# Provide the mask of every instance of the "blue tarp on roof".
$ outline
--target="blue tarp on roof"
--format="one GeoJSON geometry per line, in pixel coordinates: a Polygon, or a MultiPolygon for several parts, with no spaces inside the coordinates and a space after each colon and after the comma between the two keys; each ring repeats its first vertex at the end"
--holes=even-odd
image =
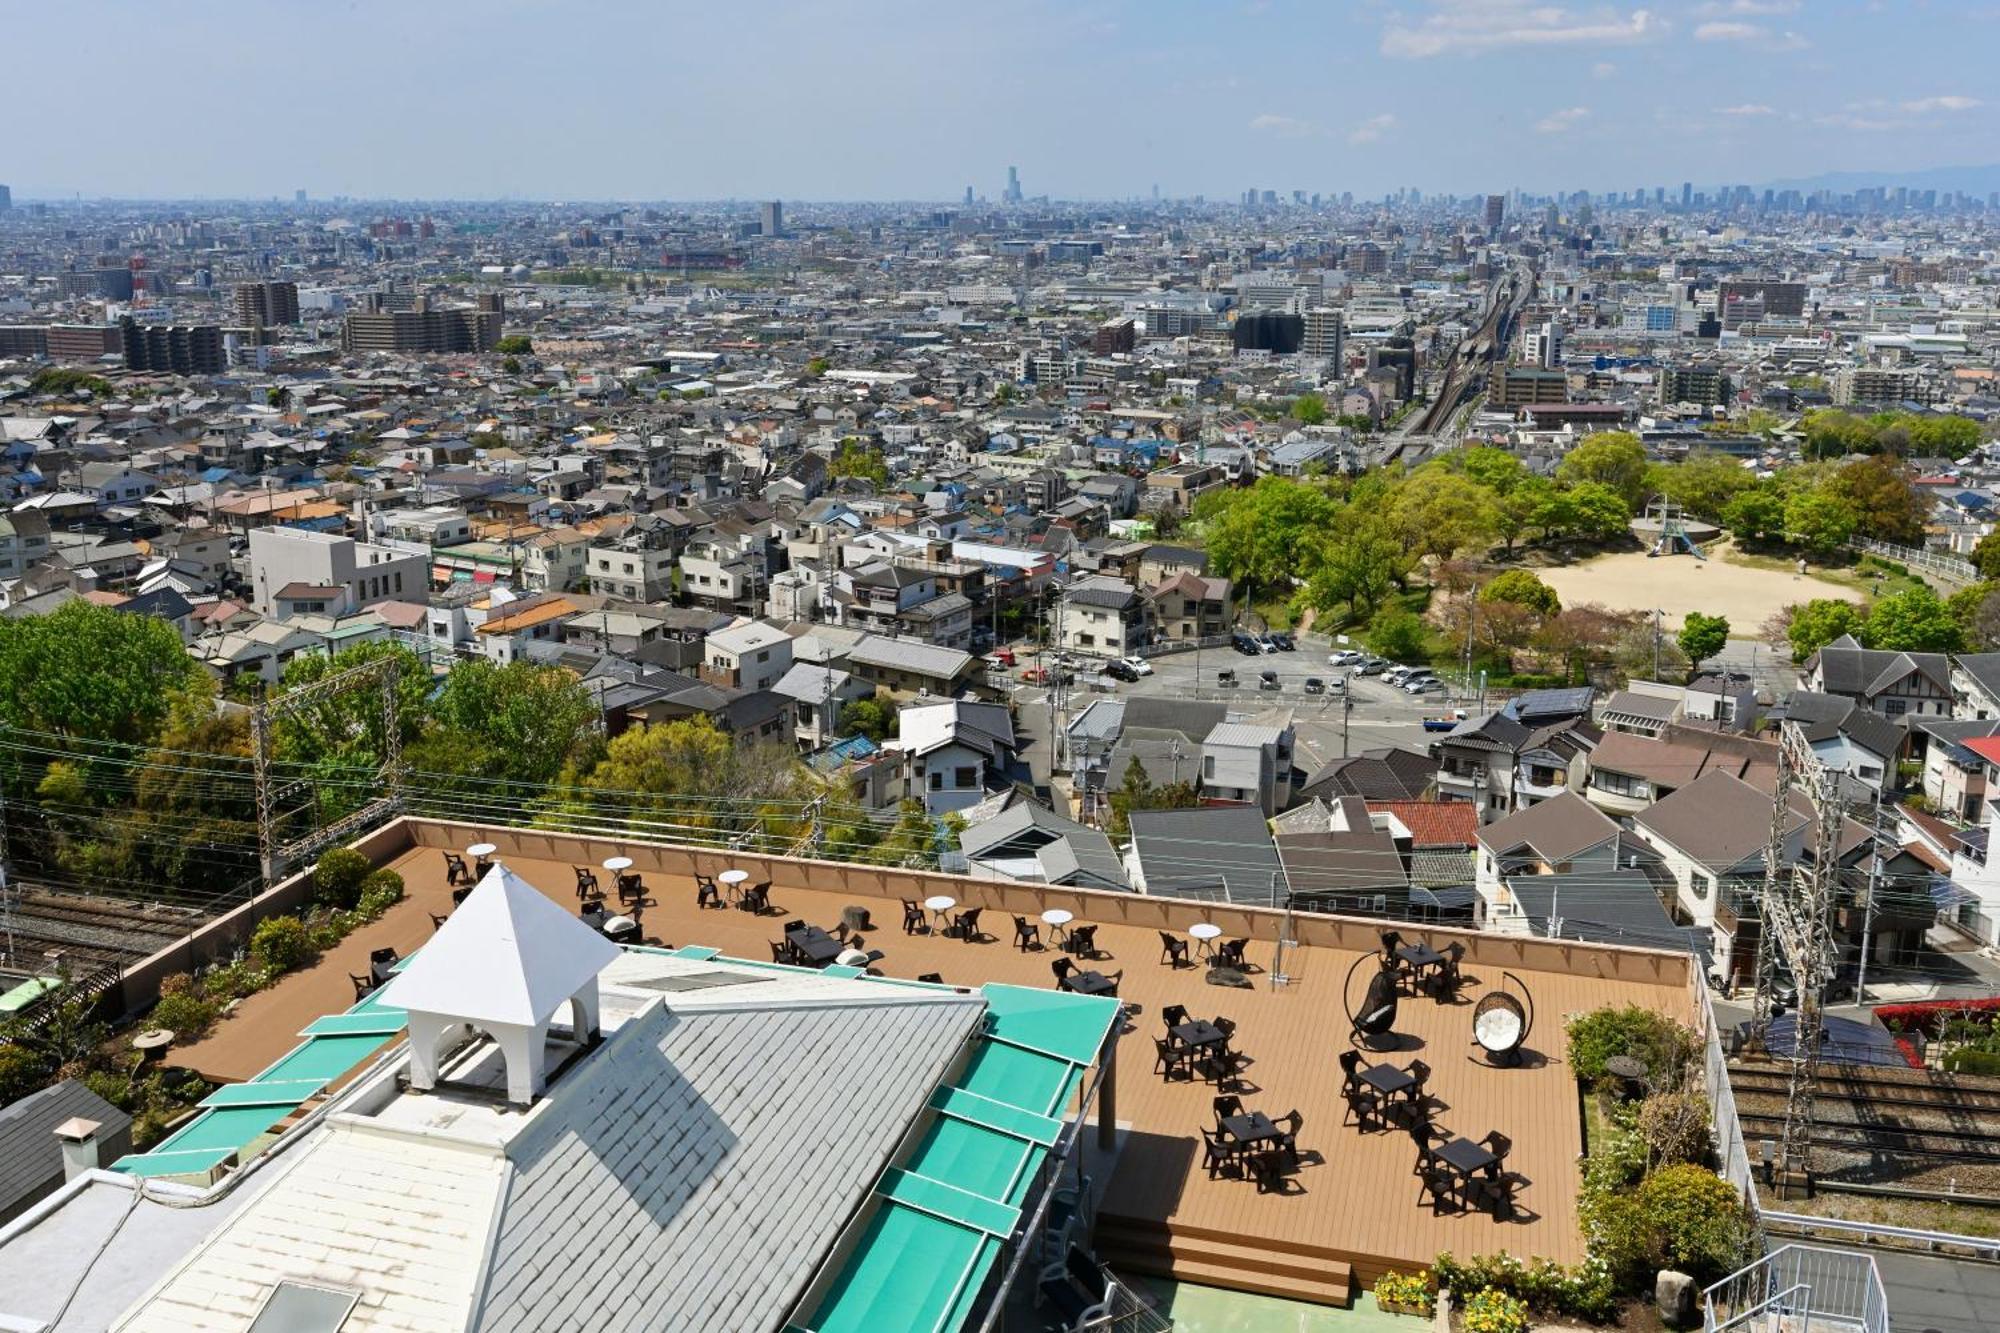
{"type": "MultiPolygon", "coordinates": [[[[1897,1067],[1907,1067],[1907,1061],[1889,1032],[1872,1024],[1850,1019],[1824,1016],[1820,1053],[1822,1059],[1840,1063],[1897,1067]]],[[[1766,1041],[1767,1048],[1774,1057],[1790,1058],[1796,1041],[1797,1015],[1786,1014],[1771,1020],[1766,1041]]]]}

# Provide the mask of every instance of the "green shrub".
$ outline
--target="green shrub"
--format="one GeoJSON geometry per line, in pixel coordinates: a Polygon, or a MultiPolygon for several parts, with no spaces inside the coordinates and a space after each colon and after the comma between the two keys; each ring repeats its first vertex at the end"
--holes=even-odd
{"type": "Polygon", "coordinates": [[[1749,1232],[1741,1203],[1733,1185],[1705,1168],[1689,1163],[1665,1167],[1639,1185],[1638,1203],[1654,1232],[1662,1263],[1685,1271],[1704,1284],[1733,1272],[1749,1245],[1749,1232]]]}
{"type": "Polygon", "coordinates": [[[1691,1058],[1694,1048],[1693,1033],[1662,1014],[1633,1004],[1620,1008],[1608,1007],[1571,1016],[1566,1023],[1570,1063],[1577,1078],[1591,1084],[1607,1077],[1606,1060],[1628,1054],[1643,1062],[1656,1080],[1677,1073],[1691,1058]]]}
{"type": "Polygon", "coordinates": [[[404,881],[397,872],[385,868],[374,871],[363,880],[356,904],[356,912],[366,920],[376,920],[392,906],[401,901],[405,895],[404,881]]]}
{"type": "Polygon", "coordinates": [[[1541,1258],[1528,1263],[1504,1253],[1458,1261],[1448,1253],[1439,1254],[1432,1268],[1438,1285],[1463,1295],[1489,1289],[1508,1293],[1525,1302],[1536,1313],[1550,1317],[1571,1317],[1599,1323],[1616,1315],[1619,1294],[1606,1267],[1594,1258],[1572,1268],[1541,1258]]]}
{"type": "Polygon", "coordinates": [[[1644,1144],[1654,1164],[1705,1163],[1711,1155],[1710,1106],[1707,1097],[1696,1088],[1652,1093],[1640,1105],[1637,1118],[1638,1137],[1644,1144]]]}
{"type": "Polygon", "coordinates": [[[283,973],[303,965],[314,957],[315,949],[304,924],[296,916],[278,915],[265,919],[253,931],[250,944],[252,957],[274,972],[283,973]]]}
{"type": "Polygon", "coordinates": [[[133,1081],[125,1073],[109,1070],[96,1070],[85,1074],[81,1081],[89,1090],[120,1110],[131,1113],[139,1103],[133,1081]]]}
{"type": "Polygon", "coordinates": [[[195,991],[184,990],[177,993],[163,995],[152,1011],[151,1020],[154,1026],[169,1029],[185,1042],[206,1034],[219,1016],[219,1006],[195,991]]]}
{"type": "Polygon", "coordinates": [[[170,975],[160,980],[159,991],[162,998],[187,992],[194,989],[195,981],[192,975],[183,973],[170,975]]]}
{"type": "Polygon", "coordinates": [[[367,857],[350,848],[335,848],[323,854],[312,873],[316,901],[335,908],[352,908],[357,901],[362,885],[375,869],[367,857]]]}
{"type": "Polygon", "coordinates": [[[1943,1058],[1943,1067],[1947,1072],[1986,1075],[2000,1075],[2000,1053],[1970,1048],[1960,1048],[1948,1052],[1943,1058]]]}
{"type": "Polygon", "coordinates": [[[1528,1333],[1530,1326],[1528,1308],[1523,1300],[1492,1287],[1474,1292],[1466,1301],[1463,1309],[1462,1326],[1466,1333],[1528,1333]]]}
{"type": "Polygon", "coordinates": [[[50,1071],[45,1062],[23,1046],[11,1044],[0,1044],[0,1105],[5,1105],[40,1089],[48,1083],[50,1071]]]}
{"type": "Polygon", "coordinates": [[[264,988],[273,978],[272,970],[252,959],[246,959],[213,968],[202,977],[202,989],[207,996],[220,1002],[243,998],[264,988]]]}

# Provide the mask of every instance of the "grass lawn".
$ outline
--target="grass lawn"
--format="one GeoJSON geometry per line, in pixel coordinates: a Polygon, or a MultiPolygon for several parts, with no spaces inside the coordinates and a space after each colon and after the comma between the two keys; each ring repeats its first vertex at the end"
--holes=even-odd
{"type": "MultiPolygon", "coordinates": [[[[1808,573],[1815,577],[1860,591],[1871,600],[1927,585],[1923,579],[1898,566],[1874,556],[1863,556],[1856,560],[1843,557],[1831,564],[1808,558],[1808,573]]],[[[1796,572],[1798,553],[1785,548],[1748,550],[1731,540],[1709,548],[1725,562],[1745,567],[1782,573],[1796,572]]]]}

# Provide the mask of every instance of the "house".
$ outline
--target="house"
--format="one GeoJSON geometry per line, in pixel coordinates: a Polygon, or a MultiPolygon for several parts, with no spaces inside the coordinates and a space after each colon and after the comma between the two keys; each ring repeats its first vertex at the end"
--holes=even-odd
{"type": "Polygon", "coordinates": [[[1199,639],[1215,639],[1228,633],[1231,616],[1231,580],[1181,572],[1153,585],[1146,594],[1152,605],[1152,618],[1158,638],[1165,642],[1192,642],[1199,639]]]}
{"type": "Polygon", "coordinates": [[[1669,722],[1655,736],[1628,730],[1608,730],[1589,755],[1583,795],[1599,808],[1616,817],[1635,814],[1709,772],[1724,772],[1769,792],[1775,785],[1779,751],[1775,742],[1669,722]]]}
{"type": "Polygon", "coordinates": [[[774,692],[793,701],[795,706],[795,736],[807,749],[816,749],[844,735],[843,719],[846,705],[872,697],[873,690],[846,670],[796,661],[772,687],[774,692]]]}
{"type": "Polygon", "coordinates": [[[793,663],[793,640],[785,631],[762,621],[748,620],[710,633],[705,640],[701,679],[724,689],[753,691],[774,689],[793,663]]]}
{"type": "Polygon", "coordinates": [[[83,1172],[106,1166],[131,1151],[131,1118],[75,1079],[66,1079],[0,1107],[0,1226],[4,1226],[83,1172]]]}
{"type": "Polygon", "coordinates": [[[1988,792],[1984,781],[1988,762],[1968,743],[2000,736],[2000,716],[1981,720],[1969,716],[1950,719],[1935,719],[1912,725],[1912,731],[1921,730],[1927,737],[1921,788],[1932,810],[1968,824],[1981,824],[1988,792]]]}
{"type": "Polygon", "coordinates": [[[1552,706],[1529,710],[1536,722],[1523,721],[1513,710],[1530,695],[1511,701],[1506,709],[1464,721],[1429,747],[1437,766],[1435,778],[1439,798],[1472,801],[1489,821],[1582,786],[1589,752],[1598,741],[1598,733],[1581,719],[1574,706],[1575,691],[1533,691],[1550,700],[1552,706]]]}
{"type": "MultiPolygon", "coordinates": [[[[1896,781],[1897,763],[1912,732],[1850,698],[1795,690],[1781,705],[1778,716],[1799,726],[1821,764],[1831,771],[1847,775],[1870,792],[1886,795],[1896,781]]],[[[1920,715],[1913,713],[1907,715],[1912,725],[1920,715]]]]}
{"type": "Polygon", "coordinates": [[[1525,906],[1509,886],[1522,876],[1605,875],[1619,867],[1620,827],[1576,793],[1566,791],[1485,825],[1477,832],[1478,852],[1475,870],[1476,918],[1479,928],[1507,933],[1529,933],[1532,924],[1525,906]]]}
{"type": "Polygon", "coordinates": [[[1981,720],[2000,718],[2000,653],[1956,654],[1951,660],[1950,682],[1953,699],[1953,716],[1981,720]]]}
{"type": "Polygon", "coordinates": [[[980,659],[960,650],[871,635],[862,637],[846,654],[847,667],[864,683],[887,691],[900,700],[925,694],[948,699],[971,682],[980,669],[980,659]]]}
{"type": "Polygon", "coordinates": [[[1133,811],[1129,817],[1131,840],[1126,856],[1127,877],[1137,892],[1244,905],[1282,907],[1288,898],[1284,868],[1262,812],[1251,806],[1217,806],[1205,808],[1133,811]]]}
{"type": "Polygon", "coordinates": [[[1327,807],[1323,828],[1287,828],[1274,839],[1284,870],[1291,908],[1356,915],[1406,917],[1410,903],[1410,866],[1414,843],[1410,830],[1392,813],[1371,811],[1361,797],[1339,797],[1327,807]]]}
{"type": "Polygon", "coordinates": [[[1017,744],[1011,716],[1003,705],[954,700],[933,703],[905,705],[897,714],[897,736],[884,747],[901,755],[904,767],[904,799],[920,801],[932,815],[969,808],[1010,780],[1017,744]]]}
{"type": "Polygon", "coordinates": [[[1852,700],[1897,723],[1906,717],[1951,716],[1954,702],[1953,678],[1950,657],[1941,653],[1912,653],[1865,649],[1850,635],[1843,635],[1821,648],[1805,664],[1802,673],[1806,689],[1815,693],[1837,695],[1852,700]]]}
{"type": "Polygon", "coordinates": [[[420,596],[430,585],[429,549],[394,542],[361,542],[340,534],[294,527],[257,527],[249,532],[249,558],[255,608],[265,615],[277,615],[286,588],[340,589],[339,598],[324,597],[327,612],[359,610],[380,601],[420,596]]]}
{"type": "Polygon", "coordinates": [[[1426,754],[1399,747],[1380,747],[1331,761],[1310,775],[1297,793],[1301,800],[1330,800],[1341,795],[1358,795],[1370,800],[1417,800],[1431,790],[1436,777],[1436,761],[1426,754]]]}
{"type": "Polygon", "coordinates": [[[516,599],[496,608],[472,631],[475,650],[490,660],[503,665],[524,657],[527,644],[539,642],[561,642],[563,622],[578,614],[578,607],[566,597],[557,593],[516,599]]]}
{"type": "MultiPolygon", "coordinates": [[[[656,516],[644,515],[636,517],[622,531],[594,540],[584,549],[584,570],[592,592],[633,602],[656,602],[672,599],[681,528],[656,516]]],[[[541,581],[555,587],[567,572],[562,550],[543,548],[541,554],[546,570],[541,581]]]]}
{"type": "Polygon", "coordinates": [[[1065,587],[1055,621],[1055,641],[1059,648],[1086,656],[1119,657],[1132,655],[1152,639],[1148,602],[1129,581],[1094,574],[1077,580],[1065,587]]]}
{"type": "Polygon", "coordinates": [[[1200,787],[1204,800],[1213,803],[1249,804],[1257,807],[1268,818],[1291,804],[1294,772],[1294,730],[1288,719],[1282,726],[1239,722],[1220,722],[1202,739],[1200,787]]]}
{"type": "Polygon", "coordinates": [[[1117,890],[1126,889],[1124,867],[1109,839],[1101,830],[1077,823],[1012,790],[978,807],[995,807],[981,818],[971,817],[958,837],[960,852],[968,859],[970,873],[1021,882],[1117,890]]]}

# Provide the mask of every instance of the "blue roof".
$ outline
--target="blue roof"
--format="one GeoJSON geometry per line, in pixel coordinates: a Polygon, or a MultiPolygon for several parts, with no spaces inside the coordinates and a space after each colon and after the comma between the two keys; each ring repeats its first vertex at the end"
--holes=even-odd
{"type": "Polygon", "coordinates": [[[1551,714],[1587,714],[1594,696],[1594,691],[1590,686],[1529,690],[1507,702],[1501,712],[1518,721],[1532,716],[1551,714]]]}
{"type": "MultiPolygon", "coordinates": [[[[1907,1067],[1908,1062],[1891,1034],[1881,1027],[1851,1019],[1827,1016],[1823,1018],[1823,1033],[1820,1048],[1822,1058],[1840,1063],[1897,1067],[1907,1067]]],[[[1787,1014],[1771,1020],[1765,1046],[1774,1057],[1790,1058],[1796,1040],[1797,1015],[1787,1014]]]]}

